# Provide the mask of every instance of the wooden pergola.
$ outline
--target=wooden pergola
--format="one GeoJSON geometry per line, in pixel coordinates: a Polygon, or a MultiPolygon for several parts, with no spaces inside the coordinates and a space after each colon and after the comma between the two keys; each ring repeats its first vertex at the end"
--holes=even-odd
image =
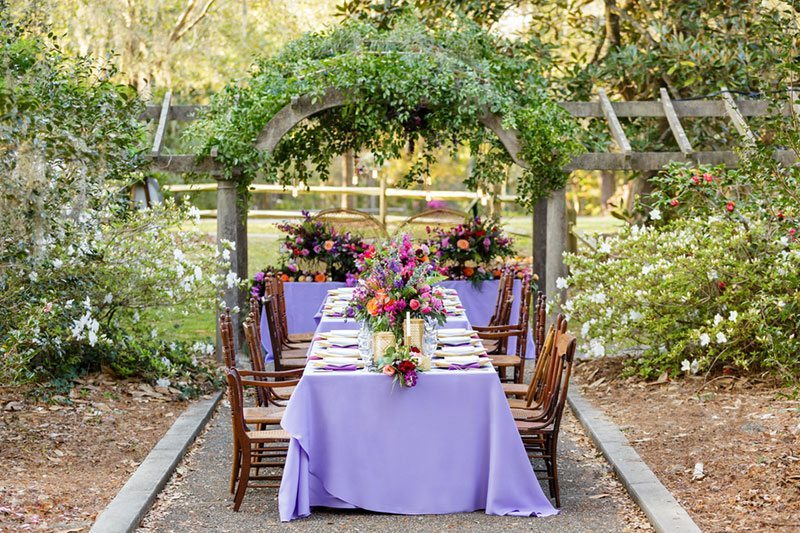
{"type": "MultiPolygon", "coordinates": [[[[661,89],[659,101],[612,102],[601,88],[596,101],[560,103],[574,118],[605,119],[613,141],[614,151],[585,153],[574,157],[564,170],[657,171],[672,162],[681,162],[736,167],[739,161],[739,154],[733,150],[696,151],[682,126],[681,119],[702,118],[727,118],[740,135],[744,147],[755,143],[756,139],[745,118],[781,114],[800,114],[795,93],[790,92],[788,101],[778,108],[767,101],[734,99],[724,88],[719,99],[673,101],[665,89],[661,89]],[[680,151],[652,151],[634,152],[619,120],[642,117],[665,119],[680,151]]],[[[214,187],[217,192],[217,240],[224,239],[236,242],[236,252],[232,258],[232,268],[242,278],[247,278],[247,242],[246,219],[238,209],[235,180],[224,178],[223,167],[212,158],[201,160],[190,154],[167,155],[162,152],[169,121],[187,122],[195,119],[205,106],[172,104],[171,94],[167,92],[161,105],[148,105],[141,119],[158,121],[150,157],[152,170],[165,172],[208,174],[215,177],[216,184],[203,186],[204,191],[214,187]]],[[[552,296],[559,293],[555,286],[556,278],[566,275],[562,257],[568,238],[565,189],[560,189],[536,204],[533,216],[533,245],[534,269],[539,277],[541,286],[552,296]]],[[[335,89],[329,89],[322,98],[299,97],[294,99],[275,115],[263,129],[255,144],[261,150],[272,151],[285,134],[298,123],[322,111],[345,104],[347,95],[335,89]]],[[[520,145],[515,131],[502,128],[500,117],[487,111],[480,121],[496,134],[514,161],[524,167],[526,163],[517,157],[520,145]]],[[[344,194],[381,194],[385,201],[385,185],[380,188],[318,187],[340,191],[344,194]]],[[[791,150],[775,150],[774,157],[783,164],[794,164],[798,156],[791,150]]],[[[246,296],[233,289],[226,292],[225,299],[230,306],[243,305],[246,296]]],[[[255,185],[254,189],[276,192],[282,187],[275,185],[255,185]]],[[[408,191],[412,197],[426,194],[419,191],[408,191]]],[[[506,195],[503,201],[513,201],[515,197],[506,195]]]]}

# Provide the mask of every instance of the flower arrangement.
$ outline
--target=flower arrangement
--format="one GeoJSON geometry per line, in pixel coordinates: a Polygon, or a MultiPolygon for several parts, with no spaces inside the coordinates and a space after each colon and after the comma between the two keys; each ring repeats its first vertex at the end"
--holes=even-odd
{"type": "Polygon", "coordinates": [[[410,236],[407,234],[385,246],[374,247],[370,245],[358,261],[361,272],[353,298],[348,308],[347,314],[359,320],[367,322],[374,331],[390,331],[395,333],[397,338],[401,338],[404,318],[426,318],[443,324],[446,316],[441,289],[432,286],[445,278],[437,272],[431,260],[428,246],[424,244],[416,247],[412,244],[410,236]]]}
{"type": "Polygon", "coordinates": [[[389,348],[386,352],[383,359],[380,360],[377,367],[384,374],[393,378],[393,381],[403,387],[413,387],[417,384],[418,374],[421,370],[419,363],[421,354],[419,349],[415,347],[399,346],[395,346],[389,348]]]}
{"type": "Polygon", "coordinates": [[[356,260],[366,251],[367,245],[360,236],[349,232],[339,233],[330,224],[313,220],[308,212],[303,211],[304,219],[298,223],[283,223],[276,226],[286,234],[280,245],[281,263],[278,267],[269,267],[259,272],[254,276],[252,294],[259,296],[264,293],[263,281],[267,274],[279,275],[284,281],[311,281],[315,282],[336,281],[344,281],[353,286],[357,273],[356,260]]]}
{"type": "Polygon", "coordinates": [[[508,237],[494,219],[475,217],[464,223],[449,229],[437,228],[428,228],[428,246],[435,251],[439,272],[450,279],[465,279],[473,281],[492,279],[500,276],[504,260],[515,255],[512,239],[508,237]]]}

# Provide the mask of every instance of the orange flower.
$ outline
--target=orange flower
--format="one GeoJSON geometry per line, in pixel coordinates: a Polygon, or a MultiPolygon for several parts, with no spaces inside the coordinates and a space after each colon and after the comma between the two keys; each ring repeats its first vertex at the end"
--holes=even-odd
{"type": "Polygon", "coordinates": [[[372,298],[367,304],[367,309],[369,313],[373,316],[377,316],[378,313],[379,303],[376,299],[377,298],[372,298]]]}
{"type": "Polygon", "coordinates": [[[325,274],[321,273],[317,273],[314,279],[317,282],[323,282],[327,279],[326,278],[325,274]]]}
{"type": "Polygon", "coordinates": [[[284,274],[286,273],[282,274],[281,279],[283,282],[287,282],[289,281],[289,277],[288,274],[284,274]]]}
{"type": "Polygon", "coordinates": [[[469,248],[469,242],[465,239],[459,239],[456,244],[459,249],[464,250],[468,250],[469,248]]]}
{"type": "Polygon", "coordinates": [[[326,251],[330,251],[333,247],[334,246],[334,242],[332,240],[328,240],[327,242],[326,240],[323,246],[326,251]]]}
{"type": "Polygon", "coordinates": [[[474,273],[474,269],[470,267],[464,267],[463,270],[463,274],[467,277],[472,277],[474,273]]]}
{"type": "Polygon", "coordinates": [[[502,271],[498,269],[495,269],[493,272],[493,276],[496,278],[500,278],[502,275],[502,271]]]}

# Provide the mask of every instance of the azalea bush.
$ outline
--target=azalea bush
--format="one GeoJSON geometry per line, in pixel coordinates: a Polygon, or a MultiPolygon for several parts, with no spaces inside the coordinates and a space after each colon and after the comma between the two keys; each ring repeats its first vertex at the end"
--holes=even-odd
{"type": "Polygon", "coordinates": [[[213,350],[204,342],[180,342],[167,336],[162,310],[194,312],[214,298],[217,270],[225,261],[217,256],[214,245],[198,229],[183,226],[200,213],[168,202],[149,209],[137,209],[129,200],[129,185],[143,178],[140,152],[145,133],[137,117],[143,107],[132,89],[109,82],[114,72],[106,65],[65,55],[45,36],[12,19],[0,8],[0,105],[3,141],[0,147],[0,171],[4,177],[0,197],[0,382],[67,379],[85,371],[106,369],[122,377],[139,376],[192,390],[195,383],[213,378],[202,362],[213,350]]]}
{"type": "Polygon", "coordinates": [[[512,241],[493,218],[474,217],[465,222],[449,229],[439,228],[426,228],[428,235],[428,245],[435,253],[438,271],[450,279],[463,279],[478,281],[500,277],[505,259],[516,256],[512,241]]]}
{"type": "Polygon", "coordinates": [[[630,353],[630,368],[644,377],[652,378],[664,373],[754,370],[766,370],[791,379],[797,379],[800,359],[800,244],[796,238],[800,223],[800,210],[798,169],[771,166],[761,163],[738,170],[673,166],[655,178],[659,188],[646,209],[649,225],[625,227],[618,235],[597,238],[589,252],[566,256],[571,276],[557,281],[560,288],[569,288],[570,297],[563,307],[570,319],[581,324],[582,350],[595,357],[619,352],[630,353]]]}

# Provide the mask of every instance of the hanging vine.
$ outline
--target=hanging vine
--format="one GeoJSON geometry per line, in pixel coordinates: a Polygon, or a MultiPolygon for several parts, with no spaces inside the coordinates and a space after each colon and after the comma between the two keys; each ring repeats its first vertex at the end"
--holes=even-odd
{"type": "Polygon", "coordinates": [[[388,29],[381,29],[366,21],[349,21],[329,31],[307,35],[287,45],[278,55],[256,61],[249,79],[230,84],[212,99],[208,112],[188,132],[202,159],[216,150],[216,159],[244,190],[256,176],[281,184],[306,183],[317,174],[325,180],[331,160],[348,149],[372,152],[378,165],[409,152],[415,160],[399,185],[404,186],[423,181],[435,159],[434,150],[444,148],[455,151],[462,145],[469,146],[475,163],[465,185],[472,190],[492,190],[491,184],[501,183],[513,161],[496,136],[479,121],[487,111],[503,116],[503,127],[516,129],[522,148],[517,156],[528,164],[516,188],[520,204],[530,210],[537,199],[566,184],[564,166],[581,147],[577,140],[577,125],[569,115],[549,98],[546,80],[540,72],[540,49],[534,44],[495,37],[468,20],[455,20],[435,29],[426,26],[410,12],[388,29]],[[290,130],[271,153],[260,153],[254,145],[262,129],[279,110],[303,94],[319,98],[329,88],[341,89],[348,96],[345,105],[321,112],[290,130]]]}

